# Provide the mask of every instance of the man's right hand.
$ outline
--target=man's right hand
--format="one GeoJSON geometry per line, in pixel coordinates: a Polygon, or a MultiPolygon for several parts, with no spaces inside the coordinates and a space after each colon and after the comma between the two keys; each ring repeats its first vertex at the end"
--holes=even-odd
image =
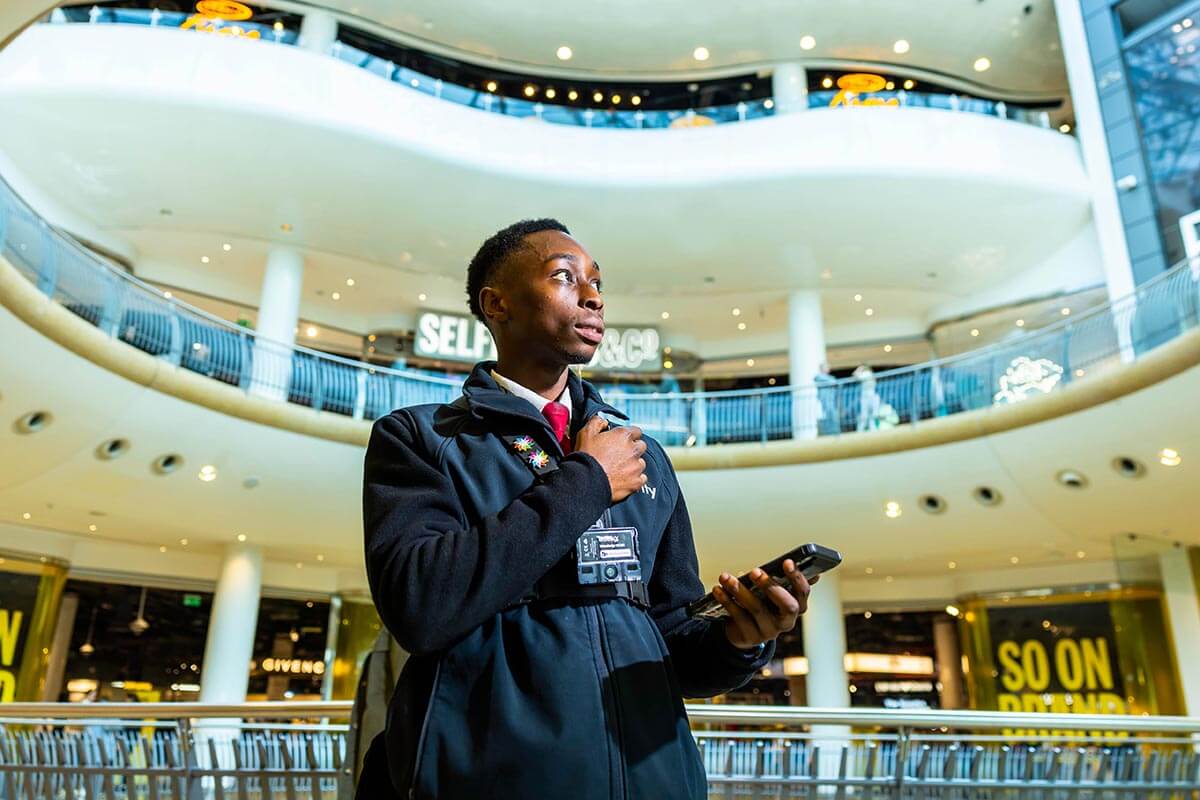
{"type": "Polygon", "coordinates": [[[648,445],[642,440],[642,429],[632,426],[609,429],[608,422],[598,416],[592,418],[576,435],[575,452],[584,452],[593,457],[605,471],[611,487],[613,504],[640,490],[646,482],[644,454],[648,445]]]}

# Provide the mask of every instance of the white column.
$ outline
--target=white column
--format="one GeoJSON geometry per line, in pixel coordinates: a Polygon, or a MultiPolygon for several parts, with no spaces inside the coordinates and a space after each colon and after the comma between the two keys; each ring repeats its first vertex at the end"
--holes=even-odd
{"type": "MultiPolygon", "coordinates": [[[[836,570],[823,575],[810,596],[808,609],[802,618],[802,631],[804,651],[808,664],[806,680],[806,702],[809,707],[844,708],[850,705],[849,685],[845,665],[846,646],[845,623],[840,592],[840,577],[836,570]]],[[[850,729],[840,725],[812,725],[813,743],[820,747],[821,754],[818,767],[819,776],[834,777],[838,773],[842,749],[848,746],[850,729]]]]}
{"type": "Polygon", "coordinates": [[[1200,669],[1195,668],[1200,662],[1200,591],[1191,566],[1188,548],[1174,547],[1160,554],[1160,567],[1169,626],[1182,686],[1186,714],[1190,716],[1200,715],[1200,669]]]}
{"type": "Polygon", "coordinates": [[[313,9],[306,12],[302,20],[299,39],[299,46],[317,52],[328,54],[333,44],[336,40],[338,24],[336,18],[328,12],[313,9]]]}
{"type": "Polygon", "coordinates": [[[252,394],[278,400],[285,400],[291,373],[291,347],[294,343],[303,282],[304,266],[303,256],[297,251],[287,247],[275,247],[269,253],[262,285],[257,322],[251,389],[252,394]]]}
{"type": "Polygon", "coordinates": [[[79,596],[73,592],[63,593],[51,645],[46,676],[41,698],[42,702],[57,702],[62,691],[66,664],[79,603],[79,596]]]}
{"type": "MultiPolygon", "coordinates": [[[[1136,287],[1116,190],[1106,135],[1103,124],[1095,75],[1088,46],[1082,8],[1080,0],[1054,0],[1060,39],[1076,120],[1076,134],[1089,178],[1093,221],[1097,232],[1109,298],[1113,300],[1131,295],[1136,287]]],[[[1118,314],[1118,340],[1125,361],[1133,358],[1131,327],[1133,315],[1131,307],[1118,314]]]]}
{"type": "Polygon", "coordinates": [[[964,691],[961,660],[961,652],[958,636],[957,623],[952,617],[940,616],[934,619],[933,630],[938,681],[941,685],[940,696],[942,709],[953,709],[962,708],[964,704],[964,691]]]}
{"type": "Polygon", "coordinates": [[[817,290],[801,290],[790,293],[788,300],[789,383],[792,388],[792,420],[793,438],[816,438],[821,409],[814,379],[826,357],[826,348],[820,294],[817,290]]]}
{"type": "Polygon", "coordinates": [[[781,114],[802,111],[808,109],[807,71],[800,63],[782,63],[776,65],[772,73],[772,92],[775,105],[775,112],[781,114]]]}
{"type": "Polygon", "coordinates": [[[199,702],[230,704],[245,702],[257,622],[262,576],[262,553],[259,548],[235,543],[227,547],[217,584],[210,617],[204,654],[199,702]]]}

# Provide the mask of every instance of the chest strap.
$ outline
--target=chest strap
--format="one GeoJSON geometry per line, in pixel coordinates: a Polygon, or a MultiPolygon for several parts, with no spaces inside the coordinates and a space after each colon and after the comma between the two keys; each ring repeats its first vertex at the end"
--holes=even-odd
{"type": "Polygon", "coordinates": [[[560,599],[589,600],[624,599],[641,608],[649,610],[650,605],[645,583],[641,581],[624,581],[613,583],[582,585],[575,580],[573,575],[563,575],[556,570],[552,570],[537,583],[532,591],[508,606],[506,610],[530,603],[560,599]]]}

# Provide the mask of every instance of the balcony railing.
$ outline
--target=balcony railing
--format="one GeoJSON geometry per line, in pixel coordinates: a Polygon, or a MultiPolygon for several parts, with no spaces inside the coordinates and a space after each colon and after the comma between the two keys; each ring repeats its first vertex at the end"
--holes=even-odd
{"type": "MultiPolygon", "coordinates": [[[[552,102],[548,98],[530,99],[503,96],[434,78],[338,40],[333,43],[328,54],[404,87],[459,104],[508,116],[536,119],[551,123],[597,128],[652,129],[688,127],[746,121],[774,115],[777,101],[770,97],[715,106],[699,106],[674,110],[643,110],[636,107],[615,108],[609,91],[595,106],[586,104],[591,95],[584,91],[581,101],[568,105],[552,102]]],[[[927,108],[974,113],[1050,128],[1051,120],[1048,112],[965,95],[914,91],[895,87],[869,93],[872,101],[904,107],[927,108]]],[[[180,28],[196,18],[196,14],[145,8],[131,8],[73,6],[52,18],[57,21],[73,23],[147,25],[162,28],[180,28]]],[[[260,41],[291,45],[301,44],[298,31],[258,23],[205,18],[204,25],[212,25],[216,30],[238,28],[242,34],[251,32],[260,41]]],[[[829,108],[840,93],[836,90],[814,91],[807,96],[807,106],[812,109],[829,108]]],[[[850,94],[845,98],[853,103],[856,95],[850,94]]]]}
{"type": "MultiPolygon", "coordinates": [[[[609,392],[606,399],[666,445],[691,446],[801,438],[877,430],[1023,400],[1062,389],[1077,380],[1090,378],[1175,338],[1200,324],[1200,258],[1179,265],[1140,286],[1135,294],[1063,319],[1058,323],[957,356],[858,378],[831,380],[816,385],[733,391],[670,393],[609,392]]],[[[391,369],[257,337],[256,333],[178,301],[92,253],[48,225],[0,179],[0,253],[45,294],[112,337],[169,363],[257,395],[359,419],[375,419],[408,404],[449,402],[460,394],[461,381],[408,370],[391,369]]]]}
{"type": "MultiPolygon", "coordinates": [[[[687,708],[706,769],[711,799],[822,796],[886,798],[1137,797],[1188,797],[1200,789],[1199,718],[864,709],[818,709],[795,707],[703,705],[687,708]]],[[[194,704],[12,704],[0,707],[0,800],[75,798],[194,800],[205,797],[304,800],[349,800],[353,795],[354,729],[328,720],[349,719],[350,703],[266,703],[222,706],[194,704]]]]}

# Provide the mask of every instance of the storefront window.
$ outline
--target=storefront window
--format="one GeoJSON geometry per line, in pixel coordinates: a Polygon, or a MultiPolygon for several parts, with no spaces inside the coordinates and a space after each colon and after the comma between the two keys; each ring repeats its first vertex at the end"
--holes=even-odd
{"type": "Polygon", "coordinates": [[[1200,13],[1167,21],[1162,29],[1136,42],[1124,52],[1155,198],[1161,235],[1169,264],[1174,264],[1186,256],[1180,220],[1200,209],[1200,100],[1200,13]]]}
{"type": "Polygon", "coordinates": [[[263,598],[260,604],[247,700],[320,700],[327,665],[324,660],[329,611],[329,602],[263,598]]]}

